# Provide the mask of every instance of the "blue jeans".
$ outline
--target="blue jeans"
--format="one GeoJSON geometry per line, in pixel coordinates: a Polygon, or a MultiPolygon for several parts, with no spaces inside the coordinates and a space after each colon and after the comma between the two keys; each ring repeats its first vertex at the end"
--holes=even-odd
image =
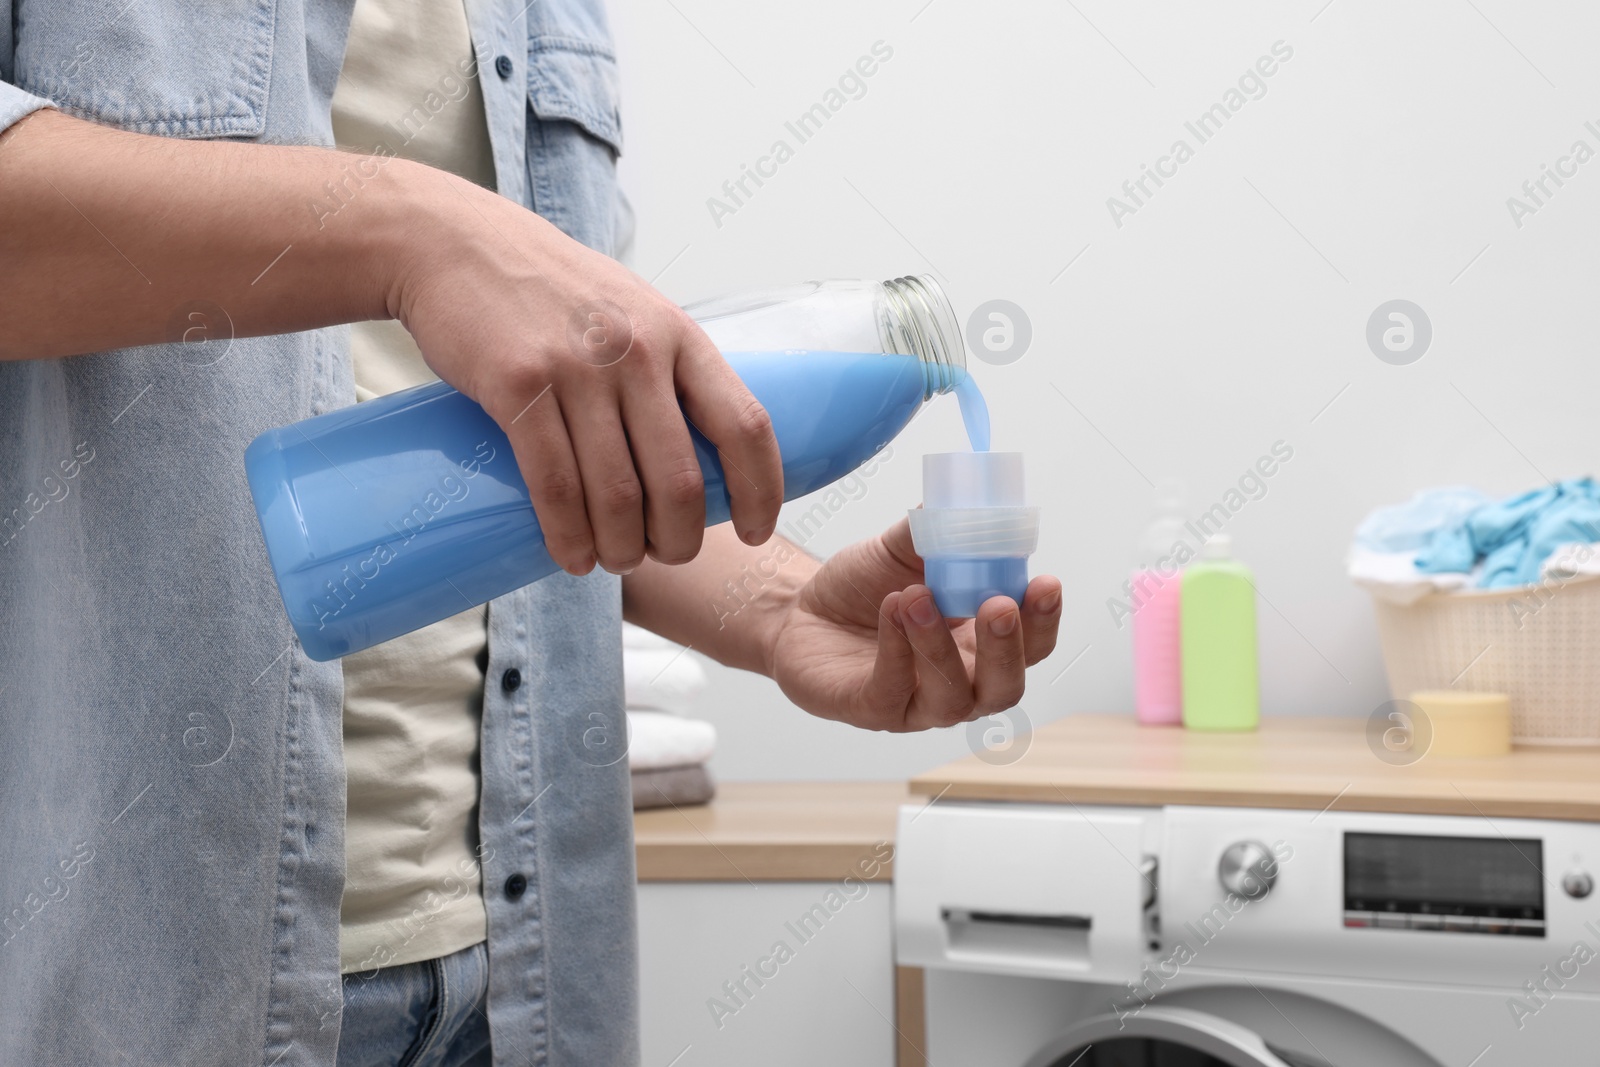
{"type": "Polygon", "coordinates": [[[486,943],[481,943],[444,957],[342,976],[343,1010],[337,1061],[338,1067],[490,1067],[490,1035],[486,1012],[488,969],[486,943]]]}

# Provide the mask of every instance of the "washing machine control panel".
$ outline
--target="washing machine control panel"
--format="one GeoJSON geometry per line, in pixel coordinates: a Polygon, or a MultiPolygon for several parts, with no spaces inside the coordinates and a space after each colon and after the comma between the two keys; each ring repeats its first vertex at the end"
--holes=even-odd
{"type": "Polygon", "coordinates": [[[896,843],[894,907],[898,958],[903,965],[1139,986],[1156,992],[1186,975],[1212,982],[1249,973],[1518,990],[1559,980],[1562,995],[1600,995],[1600,915],[1592,872],[1600,862],[1600,823],[1388,813],[1197,807],[1131,808],[943,801],[903,808],[896,843]]]}
{"type": "Polygon", "coordinates": [[[1544,842],[1539,838],[1486,837],[1343,831],[1343,926],[1352,929],[1396,929],[1481,935],[1545,937],[1544,842]]]}
{"type": "Polygon", "coordinates": [[[1600,859],[1600,824],[1566,821],[1329,811],[1318,812],[1170,806],[1162,812],[1156,974],[1177,970],[1223,974],[1256,971],[1520,989],[1529,981],[1545,981],[1546,968],[1561,981],[1563,994],[1600,994],[1600,920],[1593,876],[1600,859]],[[1246,867],[1252,855],[1272,877],[1270,892],[1250,894],[1266,880],[1239,876],[1231,886],[1220,875],[1246,867]]]}

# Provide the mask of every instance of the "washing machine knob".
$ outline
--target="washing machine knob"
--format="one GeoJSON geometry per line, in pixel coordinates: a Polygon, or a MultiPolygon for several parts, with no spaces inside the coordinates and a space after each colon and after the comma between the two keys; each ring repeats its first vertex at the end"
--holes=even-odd
{"type": "Polygon", "coordinates": [[[1267,896],[1276,882],[1278,863],[1270,849],[1259,841],[1242,841],[1229,846],[1222,855],[1218,865],[1218,879],[1224,890],[1252,901],[1259,900],[1267,896]]]}
{"type": "Polygon", "coordinates": [[[1574,871],[1566,874],[1562,880],[1562,887],[1569,896],[1575,899],[1585,899],[1594,891],[1594,881],[1591,875],[1583,871],[1574,871]]]}

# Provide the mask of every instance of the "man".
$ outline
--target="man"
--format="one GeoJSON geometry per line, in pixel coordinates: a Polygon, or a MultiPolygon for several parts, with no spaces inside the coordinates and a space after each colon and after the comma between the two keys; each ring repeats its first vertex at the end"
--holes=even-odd
{"type": "MultiPolygon", "coordinates": [[[[713,608],[725,579],[766,560],[782,491],[779,461],[766,415],[684,313],[604,254],[612,241],[617,120],[614,60],[597,0],[429,0],[414,9],[469,40],[488,163],[481,183],[423,164],[418,150],[362,157],[333,151],[335,114],[359,118],[340,81],[360,83],[350,0],[0,0],[0,655],[0,1064],[625,1064],[637,1061],[631,824],[621,730],[620,616],[774,679],[804,709],[874,729],[924,729],[1000,710],[1021,698],[1023,669],[1054,645],[1060,584],[1036,578],[1021,606],[998,597],[958,628],[938,618],[903,524],[822,564],[798,557],[727,627],[713,608]],[[426,367],[476,399],[507,432],[561,574],[501,598],[442,638],[377,663],[318,664],[296,646],[278,601],[243,482],[241,452],[256,433],[378,393],[352,374],[347,323],[401,323],[426,367]],[[394,849],[346,832],[347,762],[351,827],[391,772],[454,799],[469,860],[451,918],[413,906],[378,924],[355,921],[349,888],[380,910],[414,898],[428,862],[392,878],[394,849]],[[418,661],[458,670],[471,661],[477,752],[458,753],[454,780],[406,766],[438,751],[409,733],[383,764],[354,723],[431,723],[409,683],[385,695],[384,678],[418,661]],[[732,466],[733,522],[710,531],[680,403],[732,466]],[[599,300],[626,313],[635,341],[625,360],[600,368],[573,349],[568,330],[599,300]],[[450,952],[416,955],[447,929],[450,952]],[[477,791],[460,804],[463,765],[477,791]]],[[[400,139],[410,147],[446,110],[424,95],[400,139]]],[[[428,805],[382,828],[434,845],[428,805]]]]}

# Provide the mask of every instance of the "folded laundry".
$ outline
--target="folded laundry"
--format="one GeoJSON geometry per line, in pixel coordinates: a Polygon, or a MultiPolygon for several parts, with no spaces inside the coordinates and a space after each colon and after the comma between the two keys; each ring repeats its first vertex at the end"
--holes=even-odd
{"type": "Polygon", "coordinates": [[[715,753],[716,731],[711,723],[661,712],[629,710],[627,714],[629,729],[629,763],[632,770],[649,770],[705,763],[715,753]]]}
{"type": "Polygon", "coordinates": [[[707,675],[699,660],[677,644],[630,624],[624,624],[623,640],[625,704],[627,708],[682,713],[689,710],[695,698],[707,685],[707,675]]]}
{"type": "Polygon", "coordinates": [[[1600,488],[1592,478],[1571,479],[1475,508],[1459,521],[1443,523],[1416,557],[1417,569],[1424,574],[1467,573],[1482,564],[1476,583],[1479,588],[1501,588],[1538,582],[1544,561],[1565,543],[1600,541],[1600,488]]]}
{"type": "Polygon", "coordinates": [[[706,673],[699,661],[682,647],[636,626],[624,625],[624,671],[629,740],[628,752],[634,809],[703,804],[711,800],[716,789],[706,765],[715,752],[716,730],[710,722],[682,717],[707,683],[706,673]]]}
{"type": "Polygon", "coordinates": [[[668,806],[678,807],[708,803],[713,797],[715,792],[714,783],[704,765],[633,771],[631,775],[633,806],[635,811],[668,806]]]}

